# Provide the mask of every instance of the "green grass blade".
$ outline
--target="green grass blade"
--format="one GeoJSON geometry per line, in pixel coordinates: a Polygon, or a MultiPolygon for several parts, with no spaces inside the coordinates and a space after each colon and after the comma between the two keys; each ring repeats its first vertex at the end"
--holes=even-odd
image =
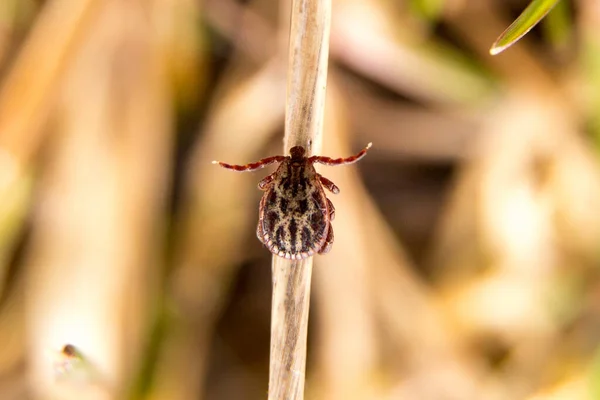
{"type": "Polygon", "coordinates": [[[541,25],[544,39],[546,39],[553,48],[555,52],[562,52],[566,51],[569,44],[573,39],[575,28],[572,14],[570,10],[567,2],[559,2],[554,8],[551,13],[548,14],[541,25]]]}
{"type": "Polygon", "coordinates": [[[443,10],[444,4],[444,0],[411,0],[410,5],[412,11],[421,17],[432,22],[437,21],[440,17],[443,10]]]}
{"type": "Polygon", "coordinates": [[[525,35],[530,30],[557,4],[559,0],[533,0],[523,12],[499,37],[494,43],[490,50],[490,55],[495,55],[505,50],[525,35]]]}

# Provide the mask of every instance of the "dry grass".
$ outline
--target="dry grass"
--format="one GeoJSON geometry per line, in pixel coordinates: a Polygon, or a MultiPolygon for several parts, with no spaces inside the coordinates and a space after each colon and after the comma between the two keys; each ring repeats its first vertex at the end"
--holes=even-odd
{"type": "MultiPolygon", "coordinates": [[[[308,154],[319,154],[322,140],[329,53],[329,38],[331,19],[331,0],[293,0],[291,7],[288,72],[284,142],[284,154],[288,154],[290,147],[301,146],[307,149],[308,154]]],[[[272,264],[273,294],[272,298],[269,400],[286,399],[302,400],[304,396],[309,311],[313,257],[303,260],[286,260],[273,255],[272,264]]]]}
{"type": "MultiPolygon", "coordinates": [[[[436,400],[443,398],[492,400],[591,399],[600,397],[599,349],[600,237],[600,172],[598,161],[600,71],[599,12],[595,1],[562,2],[540,26],[500,56],[490,57],[488,48],[526,2],[444,0],[429,13],[418,13],[433,1],[337,0],[332,2],[327,94],[325,98],[326,51],[314,52],[327,38],[327,23],[300,19],[291,2],[214,0],[103,1],[7,0],[0,3],[0,313],[0,399],[258,399],[281,396],[276,384],[286,382],[300,394],[306,376],[304,398],[335,400],[389,399],[436,400]],[[233,174],[210,165],[214,158],[242,163],[280,152],[286,151],[295,143],[313,148],[311,152],[342,157],[372,141],[375,146],[359,165],[319,171],[339,185],[342,194],[334,196],[336,241],[330,254],[313,257],[314,269],[273,265],[273,270],[299,274],[304,281],[297,305],[304,322],[288,313],[290,324],[300,326],[295,349],[274,340],[275,349],[296,351],[296,366],[282,369],[285,380],[269,379],[270,310],[287,304],[271,297],[271,256],[254,237],[261,174],[233,174]],[[292,22],[291,63],[283,52],[292,22]],[[60,351],[68,344],[76,346],[73,357],[60,351]],[[561,18],[568,23],[562,32],[552,24],[561,18]],[[309,295],[309,272],[313,272],[313,293],[309,295]],[[317,35],[301,35],[305,26],[317,35]],[[306,327],[309,299],[311,319],[306,327]]],[[[277,277],[276,296],[285,292],[277,277]]]]}

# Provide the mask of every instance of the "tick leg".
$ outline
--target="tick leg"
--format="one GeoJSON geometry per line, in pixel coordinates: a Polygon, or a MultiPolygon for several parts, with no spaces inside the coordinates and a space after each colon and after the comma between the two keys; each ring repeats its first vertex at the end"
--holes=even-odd
{"type": "Polygon", "coordinates": [[[338,165],[349,164],[356,162],[365,156],[368,150],[372,145],[370,142],[365,148],[358,153],[352,156],[345,158],[341,158],[333,159],[329,157],[319,156],[312,156],[308,158],[308,161],[312,163],[319,163],[332,166],[338,165]]]}
{"type": "Polygon", "coordinates": [[[283,161],[288,157],[284,156],[273,156],[266,158],[262,159],[254,163],[250,163],[245,165],[234,165],[216,161],[213,161],[213,164],[217,164],[224,168],[233,170],[238,171],[253,171],[274,163],[279,163],[283,161]]]}
{"type": "Polygon", "coordinates": [[[331,224],[329,224],[328,229],[327,237],[325,242],[322,247],[318,252],[318,254],[323,254],[328,253],[331,249],[334,239],[334,237],[333,228],[331,224]]]}
{"type": "Polygon", "coordinates": [[[329,210],[330,221],[333,221],[335,217],[335,208],[333,204],[330,199],[327,199],[328,206],[329,210]]]}
{"type": "Polygon", "coordinates": [[[318,173],[318,177],[322,185],[328,189],[330,191],[335,194],[337,194],[341,191],[339,189],[333,182],[319,174],[318,173]]]}
{"type": "Polygon", "coordinates": [[[273,180],[275,175],[275,173],[272,174],[267,176],[261,180],[258,184],[258,188],[263,191],[268,189],[268,187],[273,180]]]}

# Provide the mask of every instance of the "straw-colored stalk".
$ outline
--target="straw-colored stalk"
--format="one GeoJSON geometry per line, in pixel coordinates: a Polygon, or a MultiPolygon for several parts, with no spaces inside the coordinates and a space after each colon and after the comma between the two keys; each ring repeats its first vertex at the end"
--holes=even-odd
{"type": "Polygon", "coordinates": [[[40,177],[38,207],[33,216],[34,229],[26,260],[25,311],[28,385],[35,399],[122,399],[139,365],[150,303],[154,293],[153,288],[159,250],[156,245],[161,227],[169,150],[170,118],[164,60],[153,23],[146,17],[153,9],[140,2],[105,1],[98,10],[75,56],[65,71],[64,82],[56,87],[56,101],[52,105],[54,134],[40,177]]]}
{"type": "Polygon", "coordinates": [[[19,175],[21,164],[27,163],[48,130],[39,129],[46,116],[51,101],[68,65],[82,45],[82,39],[87,36],[102,2],[97,0],[85,0],[74,2],[67,0],[57,0],[49,3],[42,11],[23,46],[18,57],[3,82],[0,92],[0,147],[12,164],[0,171],[0,191],[8,190],[5,185],[12,177],[7,175],[9,170],[19,175]]]}
{"type": "MultiPolygon", "coordinates": [[[[291,147],[299,145],[305,147],[309,154],[320,152],[326,89],[331,9],[331,0],[292,0],[285,127],[284,150],[286,154],[291,147]]],[[[303,399],[306,361],[307,334],[312,266],[312,258],[300,261],[290,261],[273,255],[272,267],[273,281],[271,338],[270,361],[269,400],[282,399],[303,399]]]]}

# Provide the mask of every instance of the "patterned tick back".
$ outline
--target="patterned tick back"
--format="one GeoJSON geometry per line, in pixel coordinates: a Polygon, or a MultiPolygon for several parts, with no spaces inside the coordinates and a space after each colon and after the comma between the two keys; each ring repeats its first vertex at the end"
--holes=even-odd
{"type": "Polygon", "coordinates": [[[259,211],[259,219],[256,233],[259,240],[274,254],[289,259],[303,259],[313,255],[327,253],[331,248],[334,238],[331,222],[335,216],[335,210],[331,201],[326,197],[323,186],[336,195],[340,190],[334,183],[317,173],[313,165],[316,162],[331,166],[354,163],[364,157],[371,144],[370,142],[365,148],[355,155],[347,158],[332,159],[328,157],[318,156],[305,157],[305,150],[301,145],[290,148],[290,156],[272,156],[247,165],[233,165],[214,161],[225,168],[240,171],[252,171],[274,163],[281,163],[276,171],[259,182],[258,187],[265,192],[260,202],[259,211]]]}

